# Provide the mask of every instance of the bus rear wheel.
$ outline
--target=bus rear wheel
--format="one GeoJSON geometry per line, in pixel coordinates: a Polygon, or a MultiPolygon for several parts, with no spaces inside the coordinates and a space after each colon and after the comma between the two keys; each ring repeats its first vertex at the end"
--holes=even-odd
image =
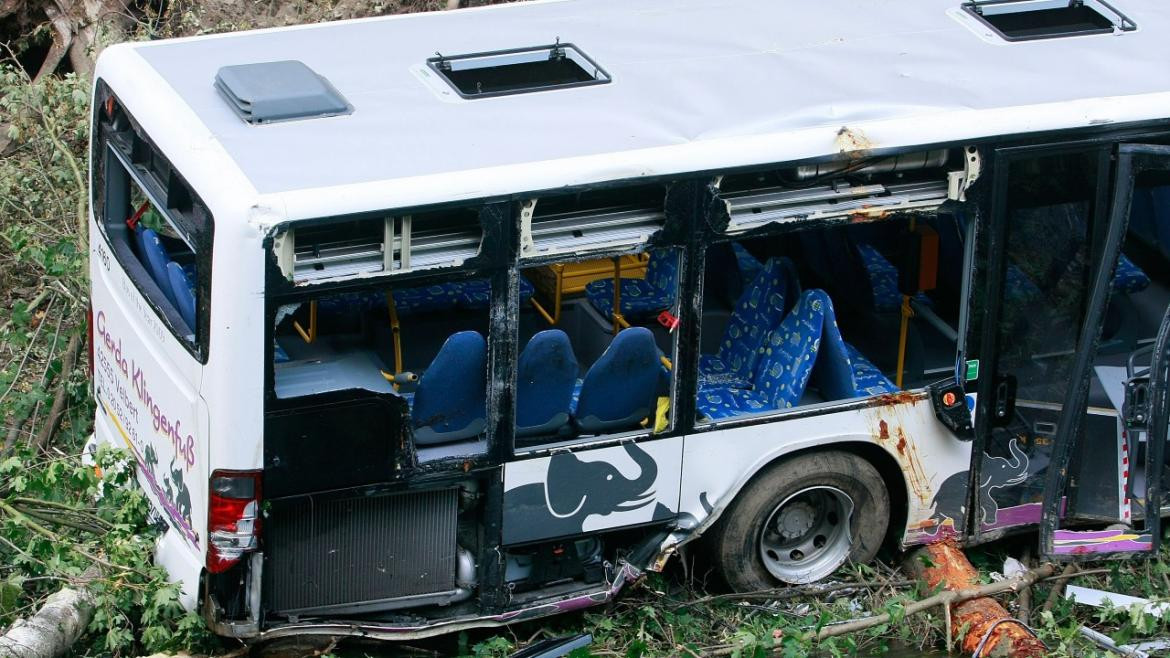
{"type": "Polygon", "coordinates": [[[737,592],[772,588],[779,583],[798,584],[810,583],[825,578],[846,562],[867,562],[873,559],[885,538],[890,516],[889,496],[881,476],[869,462],[853,454],[833,451],[801,455],[774,465],[754,479],[737,497],[725,514],[714,539],[714,556],[727,583],[737,592]]]}

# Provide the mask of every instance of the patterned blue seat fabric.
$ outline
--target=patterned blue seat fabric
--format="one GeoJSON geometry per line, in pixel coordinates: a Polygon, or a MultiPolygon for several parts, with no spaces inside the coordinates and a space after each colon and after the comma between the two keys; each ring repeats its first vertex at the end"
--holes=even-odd
{"type": "Polygon", "coordinates": [[[422,375],[412,401],[411,413],[414,427],[414,440],[417,445],[430,445],[473,438],[482,432],[486,424],[486,340],[476,331],[461,331],[450,336],[422,375]]]}
{"type": "MultiPolygon", "coordinates": [[[[621,311],[624,316],[643,316],[673,307],[677,298],[678,278],[678,258],[673,250],[663,249],[652,253],[648,262],[645,279],[629,278],[621,277],[621,311]]],[[[585,286],[585,293],[592,306],[606,318],[612,317],[613,307],[613,277],[591,281],[585,286]]]]}
{"type": "Polygon", "coordinates": [[[653,416],[660,368],[659,353],[651,331],[643,327],[632,327],[618,333],[602,355],[590,368],[583,381],[573,412],[578,429],[584,434],[596,434],[636,428],[644,418],[653,416]]]}
{"type": "Polygon", "coordinates": [[[1148,275],[1122,253],[1112,282],[1113,291],[1132,294],[1143,291],[1150,285],[1151,281],[1148,275]]]}
{"type": "Polygon", "coordinates": [[[167,265],[169,283],[176,300],[176,306],[188,329],[193,331],[195,326],[196,300],[194,285],[180,265],[171,260],[167,265]]]}
{"type": "Polygon", "coordinates": [[[843,340],[836,319],[832,302],[822,291],[821,294],[825,309],[819,359],[813,374],[813,382],[825,400],[838,400],[894,392],[900,390],[884,374],[857,350],[843,340]]]}
{"type": "Polygon", "coordinates": [[[140,222],[134,226],[135,239],[140,259],[147,270],[164,295],[179,312],[189,330],[193,331],[195,326],[195,290],[194,286],[196,269],[194,264],[181,265],[171,259],[167,250],[160,237],[153,229],[147,228],[140,222]]]}
{"type": "MultiPolygon", "coordinates": [[[[448,282],[426,286],[406,288],[397,288],[392,291],[396,310],[400,317],[417,313],[448,310],[459,308],[473,310],[486,309],[490,304],[491,287],[489,278],[480,278],[462,282],[448,282]]],[[[353,310],[366,311],[386,307],[385,293],[377,290],[336,295],[319,300],[319,310],[334,312],[353,310]]],[[[534,286],[524,277],[520,275],[519,288],[521,305],[526,303],[534,294],[534,286]]]]}
{"type": "Polygon", "coordinates": [[[730,245],[735,257],[737,266],[741,279],[745,282],[751,282],[757,277],[764,267],[764,265],[744,247],[737,242],[731,242],[730,245]]]}
{"type": "MultiPolygon", "coordinates": [[[[897,311],[901,308],[902,300],[902,294],[898,287],[899,271],[883,254],[874,247],[866,243],[858,242],[855,246],[868,275],[873,294],[874,309],[881,312],[897,311]]],[[[920,292],[914,297],[919,303],[930,304],[929,298],[920,292]]]]}
{"type": "MultiPolygon", "coordinates": [[[[458,283],[443,283],[428,286],[394,289],[392,292],[397,312],[399,316],[432,311],[455,309],[458,302],[461,288],[458,283]]],[[[383,296],[382,304],[386,303],[383,296]]]]}
{"type": "Polygon", "coordinates": [[[160,238],[155,231],[138,224],[135,230],[140,256],[152,278],[173,305],[177,302],[170,281],[170,276],[167,271],[167,264],[171,262],[167,251],[160,238]]]}
{"type": "Polygon", "coordinates": [[[571,406],[578,373],[578,364],[568,337],[565,333],[557,328],[538,332],[531,338],[518,358],[516,397],[516,436],[529,436],[554,434],[567,425],[570,417],[571,406]]]}
{"type": "Polygon", "coordinates": [[[699,412],[711,419],[720,419],[742,414],[797,406],[804,392],[817,359],[828,296],[821,290],[810,290],[801,294],[796,304],[775,329],[768,333],[760,351],[758,362],[753,372],[750,390],[715,384],[700,385],[697,401],[699,412]]]}
{"type": "Polygon", "coordinates": [[[772,258],[763,266],[738,300],[722,336],[716,355],[700,355],[699,368],[700,384],[714,384],[750,389],[750,382],[761,347],[767,334],[778,326],[799,295],[799,283],[794,264],[787,258],[772,258]]]}
{"type": "Polygon", "coordinates": [[[842,339],[831,300],[823,290],[811,289],[800,295],[799,301],[776,329],[769,333],[760,351],[759,361],[753,373],[750,390],[712,383],[700,384],[697,402],[700,413],[711,419],[720,419],[748,413],[789,408],[798,404],[811,378],[826,400],[847,399],[897,391],[897,387],[857,350],[842,339]]]}
{"type": "MultiPolygon", "coordinates": [[[[490,304],[491,289],[490,280],[486,278],[480,278],[461,283],[458,293],[458,303],[462,308],[471,309],[487,309],[490,304]]],[[[521,307],[534,295],[534,286],[523,275],[519,275],[519,293],[521,307]]]]}

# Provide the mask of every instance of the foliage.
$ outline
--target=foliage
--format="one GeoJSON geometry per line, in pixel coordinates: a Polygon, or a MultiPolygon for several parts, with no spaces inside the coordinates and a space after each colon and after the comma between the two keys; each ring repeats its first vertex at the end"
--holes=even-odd
{"type": "Polygon", "coordinates": [[[121,455],[100,454],[103,478],[81,460],[81,449],[93,418],[83,358],[73,372],[61,372],[68,339],[85,331],[85,311],[88,301],[85,179],[89,108],[89,81],[70,75],[44,78],[34,85],[20,68],[0,65],[0,116],[7,122],[0,137],[0,311],[0,511],[0,629],[35,610],[43,598],[65,584],[84,580],[95,597],[95,615],[80,653],[123,655],[204,645],[207,635],[203,622],[178,606],[178,590],[150,560],[155,532],[147,523],[147,504],[121,455]],[[58,391],[64,402],[62,418],[49,450],[31,444],[34,436],[43,429],[58,391]]]}
{"type": "Polygon", "coordinates": [[[94,597],[95,612],[86,644],[90,652],[103,655],[134,655],[140,649],[150,652],[204,645],[208,637],[201,620],[178,605],[178,586],[166,582],[166,573],[152,564],[151,551],[157,533],[147,522],[149,503],[136,485],[125,453],[103,449],[95,455],[96,465],[85,465],[77,455],[43,456],[24,448],[0,462],[0,563],[0,627],[30,613],[40,600],[66,583],[83,582],[94,597]]]}

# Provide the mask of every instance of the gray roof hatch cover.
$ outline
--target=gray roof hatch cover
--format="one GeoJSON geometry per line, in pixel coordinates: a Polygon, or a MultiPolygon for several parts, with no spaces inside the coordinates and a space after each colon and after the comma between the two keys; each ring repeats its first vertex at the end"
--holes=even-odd
{"type": "Polygon", "coordinates": [[[325,79],[299,60],[278,61],[226,66],[220,68],[216,74],[215,86],[236,113],[248,123],[257,124],[288,120],[349,114],[352,108],[341,94],[325,79]]]}

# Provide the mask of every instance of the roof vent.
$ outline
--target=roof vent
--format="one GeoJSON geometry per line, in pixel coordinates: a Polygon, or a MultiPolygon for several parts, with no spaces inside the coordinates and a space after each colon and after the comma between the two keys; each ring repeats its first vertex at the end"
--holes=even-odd
{"type": "Polygon", "coordinates": [[[428,66],[453,87],[462,98],[471,99],[608,83],[612,80],[609,75],[572,43],[561,44],[559,40],[552,45],[452,56],[445,56],[439,53],[427,60],[428,66]]]}
{"type": "Polygon", "coordinates": [[[1086,35],[1109,34],[1119,31],[1131,31],[1136,29],[1136,24],[1105,0],[969,0],[962,5],[963,10],[975,17],[1005,40],[1013,42],[1086,35]]]}
{"type": "Polygon", "coordinates": [[[215,86],[241,118],[252,125],[288,120],[349,114],[353,109],[329,82],[299,60],[278,61],[228,66],[219,69],[215,79],[215,86]]]}

